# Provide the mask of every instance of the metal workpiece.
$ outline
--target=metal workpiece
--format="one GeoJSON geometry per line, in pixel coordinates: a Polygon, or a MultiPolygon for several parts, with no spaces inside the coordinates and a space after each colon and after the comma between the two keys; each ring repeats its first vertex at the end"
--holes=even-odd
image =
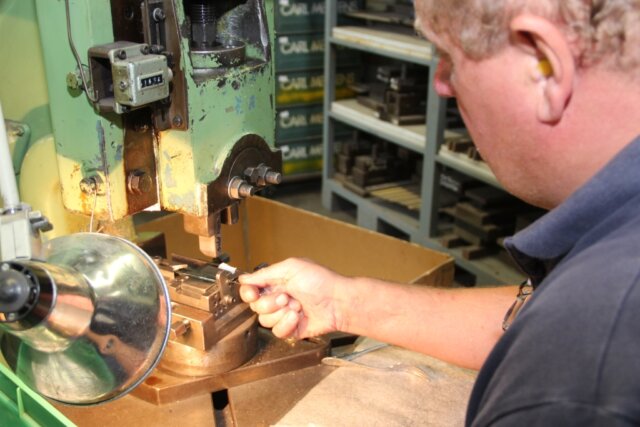
{"type": "Polygon", "coordinates": [[[253,356],[256,349],[256,317],[247,304],[241,301],[237,279],[237,274],[221,268],[215,262],[205,262],[175,255],[172,261],[160,258],[155,260],[168,284],[169,293],[173,302],[170,338],[170,343],[160,365],[163,369],[181,375],[197,376],[217,374],[235,368],[253,356]]]}
{"type": "Polygon", "coordinates": [[[170,302],[164,279],[152,259],[136,246],[126,240],[101,234],[82,233],[51,239],[46,248],[44,261],[15,261],[3,264],[10,268],[0,267],[0,281],[10,269],[38,286],[34,305],[26,313],[12,317],[4,315],[4,322],[0,326],[4,331],[0,345],[4,357],[10,366],[29,387],[54,400],[73,405],[91,405],[115,399],[129,392],[148,376],[158,362],[165,348],[170,329],[170,302]]]}

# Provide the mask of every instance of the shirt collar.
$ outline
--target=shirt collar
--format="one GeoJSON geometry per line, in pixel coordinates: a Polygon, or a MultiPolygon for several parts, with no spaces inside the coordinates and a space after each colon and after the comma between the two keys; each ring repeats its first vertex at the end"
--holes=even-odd
{"type": "Polygon", "coordinates": [[[629,144],[592,178],[560,205],[514,236],[505,240],[505,246],[519,265],[530,277],[535,287],[550,271],[574,246],[580,238],[610,214],[613,207],[618,206],[638,195],[638,184],[640,180],[640,135],[629,144]]]}

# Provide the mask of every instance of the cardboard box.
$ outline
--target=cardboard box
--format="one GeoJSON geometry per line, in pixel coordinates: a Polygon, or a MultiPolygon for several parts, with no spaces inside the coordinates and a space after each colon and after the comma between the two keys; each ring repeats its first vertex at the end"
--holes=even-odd
{"type": "MultiPolygon", "coordinates": [[[[223,226],[222,241],[223,250],[231,256],[231,264],[245,271],[250,271],[260,263],[274,263],[290,257],[304,257],[309,258],[342,274],[350,276],[367,276],[402,283],[415,283],[439,286],[451,286],[455,261],[448,255],[355,226],[259,197],[252,197],[240,205],[240,223],[232,226],[223,226]]],[[[177,253],[195,258],[208,259],[198,251],[198,237],[184,232],[182,215],[172,214],[150,222],[138,227],[140,231],[159,231],[164,233],[168,253],[177,253]]]]}

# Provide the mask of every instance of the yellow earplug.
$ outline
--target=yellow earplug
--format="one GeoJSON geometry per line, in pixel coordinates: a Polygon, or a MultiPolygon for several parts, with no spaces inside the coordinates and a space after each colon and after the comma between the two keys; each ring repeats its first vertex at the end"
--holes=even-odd
{"type": "Polygon", "coordinates": [[[548,59],[544,58],[538,62],[538,68],[544,77],[549,77],[553,74],[553,70],[551,65],[548,59]]]}

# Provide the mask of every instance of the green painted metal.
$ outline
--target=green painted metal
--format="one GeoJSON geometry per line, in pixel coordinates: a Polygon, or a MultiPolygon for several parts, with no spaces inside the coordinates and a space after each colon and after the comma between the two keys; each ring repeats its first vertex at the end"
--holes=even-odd
{"type": "MultiPolygon", "coordinates": [[[[181,66],[186,78],[188,113],[188,129],[163,131],[158,136],[158,178],[161,206],[166,209],[202,216],[208,213],[207,185],[217,178],[235,143],[244,135],[257,134],[273,147],[275,128],[273,90],[273,2],[269,0],[262,2],[267,25],[270,50],[267,56],[256,46],[247,44],[247,56],[252,59],[244,65],[232,68],[217,78],[204,79],[196,77],[191,60],[188,36],[181,39],[181,66]]],[[[103,181],[104,194],[97,197],[95,213],[98,218],[116,220],[128,215],[126,178],[123,161],[124,144],[122,117],[113,114],[103,115],[97,113],[82,91],[67,87],[66,80],[68,74],[76,71],[77,67],[67,39],[64,0],[35,0],[42,43],[58,162],[65,206],[72,211],[88,214],[93,210],[94,197],[81,191],[81,180],[97,174],[103,181]]],[[[113,42],[110,0],[70,0],[72,35],[83,63],[87,63],[86,51],[92,46],[113,42]]],[[[178,23],[181,28],[186,20],[182,1],[174,1],[178,23]]],[[[226,31],[223,19],[218,32],[226,31]]]]}
{"type": "MultiPolygon", "coordinates": [[[[94,205],[94,197],[82,192],[80,184],[84,178],[99,175],[104,183],[104,195],[97,198],[95,214],[98,218],[114,220],[127,216],[126,184],[122,159],[123,151],[123,133],[121,116],[113,115],[107,117],[98,115],[82,91],[68,88],[66,82],[67,74],[78,69],[67,39],[65,5],[63,0],[36,0],[37,14],[43,52],[59,171],[65,207],[71,211],[90,214],[94,205]]],[[[110,2],[106,0],[70,0],[71,27],[76,48],[85,64],[87,60],[86,54],[88,47],[113,42],[110,2]]]]}
{"type": "MultiPolygon", "coordinates": [[[[273,90],[274,86],[273,53],[273,1],[265,0],[264,7],[270,43],[270,50],[267,57],[253,45],[247,43],[247,64],[238,67],[230,68],[228,72],[218,77],[203,80],[196,77],[189,53],[189,39],[182,38],[182,68],[185,72],[188,95],[188,131],[172,130],[160,133],[159,139],[158,176],[161,188],[160,199],[163,208],[187,213],[198,216],[207,215],[207,202],[206,185],[217,178],[234,145],[246,134],[256,134],[263,138],[269,146],[274,146],[275,127],[273,90]]],[[[181,2],[176,2],[176,10],[179,26],[185,22],[185,13],[181,2]]],[[[218,27],[218,33],[226,30],[218,27]]]]}

